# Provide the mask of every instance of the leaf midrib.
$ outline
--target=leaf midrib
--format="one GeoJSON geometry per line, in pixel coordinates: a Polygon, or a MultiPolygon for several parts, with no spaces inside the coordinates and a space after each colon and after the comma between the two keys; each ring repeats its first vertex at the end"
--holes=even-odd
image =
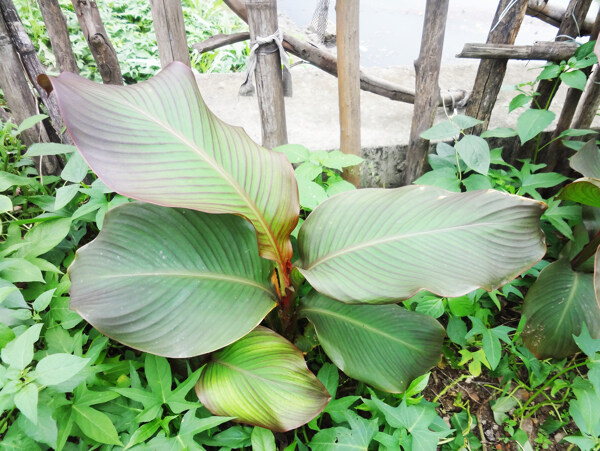
{"type": "Polygon", "coordinates": [[[190,271],[154,271],[150,272],[124,273],[119,274],[101,275],[94,276],[98,279],[114,279],[140,277],[164,277],[187,278],[205,279],[207,280],[222,281],[249,286],[263,290],[270,295],[270,297],[274,298],[274,293],[267,287],[253,280],[229,275],[208,272],[206,273],[202,273],[190,271]]]}
{"type": "Polygon", "coordinates": [[[360,330],[365,330],[373,333],[396,342],[416,351],[423,351],[417,347],[383,331],[379,329],[373,327],[366,323],[359,321],[347,316],[339,314],[334,312],[313,307],[302,308],[302,312],[313,312],[318,314],[322,314],[327,316],[331,316],[354,325],[360,326],[360,330]]]}
{"type": "Polygon", "coordinates": [[[228,172],[227,172],[209,155],[195,143],[179,133],[167,124],[151,115],[147,112],[139,108],[128,100],[124,99],[125,102],[129,104],[132,109],[164,129],[168,133],[170,133],[202,158],[231,186],[232,186],[237,193],[250,210],[262,228],[277,256],[279,262],[283,267],[283,259],[278,245],[273,232],[262,215],[257,206],[250,198],[247,193],[228,172]]]}
{"type": "Polygon", "coordinates": [[[400,241],[404,239],[412,238],[418,236],[425,236],[436,233],[444,233],[449,231],[498,225],[497,223],[489,223],[480,223],[441,228],[418,232],[411,233],[397,234],[362,242],[354,245],[339,249],[338,250],[325,255],[317,259],[311,264],[303,268],[305,270],[311,270],[320,265],[332,259],[348,254],[359,251],[363,249],[396,241],[400,241]]]}

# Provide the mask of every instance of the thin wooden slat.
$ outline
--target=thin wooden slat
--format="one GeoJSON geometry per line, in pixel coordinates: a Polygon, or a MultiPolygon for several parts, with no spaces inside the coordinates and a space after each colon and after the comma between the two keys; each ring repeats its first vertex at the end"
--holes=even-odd
{"type": "MultiPolygon", "coordinates": [[[[341,151],[345,153],[362,156],[360,127],[361,122],[360,113],[360,63],[359,40],[359,0],[337,0],[336,7],[337,55],[339,105],[340,123],[341,151]]],[[[358,187],[360,183],[359,165],[345,169],[344,178],[358,187]]]]}
{"type": "Polygon", "coordinates": [[[79,71],[71,45],[65,17],[62,13],[58,0],[38,0],[39,5],[50,41],[52,49],[58,65],[60,72],[69,72],[78,73],[79,71]]]}
{"type": "Polygon", "coordinates": [[[162,68],[173,61],[179,61],[190,66],[190,58],[183,16],[182,4],[180,0],[150,0],[151,9],[157,41],[158,49],[162,68]]]}

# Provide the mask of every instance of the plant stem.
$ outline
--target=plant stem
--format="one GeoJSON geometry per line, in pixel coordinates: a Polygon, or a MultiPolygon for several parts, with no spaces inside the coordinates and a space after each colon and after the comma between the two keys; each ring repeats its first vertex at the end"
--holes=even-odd
{"type": "Polygon", "coordinates": [[[598,232],[584,247],[573,259],[571,262],[571,266],[573,270],[576,270],[591,257],[594,255],[600,245],[600,232],[598,232]]]}

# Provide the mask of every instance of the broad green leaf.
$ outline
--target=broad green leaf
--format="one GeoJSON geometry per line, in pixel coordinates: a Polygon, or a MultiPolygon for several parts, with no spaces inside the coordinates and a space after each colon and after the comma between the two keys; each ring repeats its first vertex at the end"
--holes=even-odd
{"type": "Polygon", "coordinates": [[[484,123],[482,121],[469,116],[463,115],[456,115],[451,118],[451,121],[458,127],[462,130],[468,129],[476,125],[484,123]]]}
{"type": "Polygon", "coordinates": [[[458,179],[457,172],[455,167],[442,167],[442,168],[427,172],[416,180],[414,183],[418,185],[429,185],[433,186],[454,192],[461,192],[460,184],[460,180],[458,179]]]}
{"type": "Polygon", "coordinates": [[[194,75],[186,65],[175,61],[150,80],[125,87],[95,83],[70,73],[64,73],[51,80],[64,121],[75,143],[90,166],[106,185],[125,196],[164,206],[179,207],[213,213],[229,213],[243,216],[253,224],[256,230],[261,255],[285,267],[291,258],[292,248],[289,237],[297,222],[299,209],[296,186],[291,166],[284,154],[267,150],[254,143],[241,128],[228,125],[212,114],[201,98],[194,75]]]}
{"type": "Polygon", "coordinates": [[[267,429],[260,427],[255,427],[252,432],[251,438],[252,442],[252,451],[276,451],[275,437],[271,431],[267,429]]]}
{"type": "Polygon", "coordinates": [[[545,267],[541,272],[538,278],[530,288],[524,300],[523,313],[527,320],[523,335],[524,343],[536,357],[541,360],[549,357],[564,358],[577,352],[578,348],[572,336],[581,334],[582,325],[585,321],[591,334],[594,338],[600,337],[600,309],[596,303],[594,291],[593,275],[573,271],[568,261],[560,260],[545,267]]]}
{"type": "Polygon", "coordinates": [[[17,129],[17,134],[19,134],[26,130],[31,128],[42,121],[48,117],[47,115],[43,114],[38,114],[27,118],[22,121],[19,125],[17,129]]]}
{"type": "Polygon", "coordinates": [[[599,151],[595,138],[585,143],[570,160],[570,167],[579,172],[586,177],[595,178],[600,179],[600,149],[599,151]]]}
{"type": "Polygon", "coordinates": [[[38,393],[38,386],[34,383],[29,383],[25,385],[15,394],[14,399],[15,406],[20,410],[22,414],[26,416],[33,424],[37,424],[38,393]]]}
{"type": "Polygon", "coordinates": [[[4,195],[0,195],[0,213],[4,213],[13,209],[12,201],[10,197],[4,195]]]}
{"type": "Polygon", "coordinates": [[[119,439],[118,434],[110,418],[105,414],[91,407],[84,405],[74,404],[72,408],[74,421],[84,434],[91,439],[104,444],[123,446],[119,439]]]}
{"type": "Polygon", "coordinates": [[[341,192],[352,191],[356,190],[356,187],[352,184],[344,180],[339,180],[329,185],[326,190],[328,197],[341,193],[341,192]]]}
{"type": "Polygon", "coordinates": [[[79,183],[84,179],[88,172],[89,168],[86,162],[78,151],[71,155],[67,163],[62,171],[60,175],[62,179],[74,183],[79,183]]]}
{"type": "Polygon", "coordinates": [[[214,354],[211,362],[207,364],[196,387],[197,394],[203,405],[216,415],[235,417],[237,421],[281,432],[294,429],[308,422],[322,411],[330,398],[325,388],[308,369],[301,352],[285,339],[268,329],[260,326],[237,342],[214,354]]]}
{"type": "MultiPolygon", "coordinates": [[[[32,423],[26,416],[20,415],[17,419],[16,423],[25,435],[38,441],[46,444],[56,450],[57,438],[57,434],[58,430],[56,420],[52,417],[53,409],[48,405],[38,400],[37,413],[37,424],[32,423]]],[[[30,450],[26,447],[22,449],[30,450]]]]}
{"type": "Polygon", "coordinates": [[[322,161],[323,166],[330,168],[336,169],[340,171],[345,167],[347,167],[361,164],[364,160],[359,156],[351,154],[346,154],[338,150],[335,150],[327,153],[325,157],[322,161]]]}
{"type": "Polygon", "coordinates": [[[569,200],[586,205],[596,207],[600,207],[600,180],[595,178],[589,178],[585,177],[576,180],[573,182],[567,185],[561,190],[557,196],[558,199],[569,200]]]}
{"type": "Polygon", "coordinates": [[[533,138],[546,129],[552,122],[555,118],[555,113],[546,110],[534,109],[528,109],[520,115],[517,121],[517,131],[522,145],[523,144],[533,138]]]}
{"type": "Polygon", "coordinates": [[[30,364],[33,359],[34,349],[34,345],[38,340],[43,324],[38,323],[30,327],[24,332],[5,346],[2,350],[0,354],[2,361],[9,366],[18,370],[22,370],[30,364]]]}
{"type": "Polygon", "coordinates": [[[492,184],[489,178],[481,174],[472,174],[468,177],[462,180],[462,182],[467,190],[468,191],[483,190],[492,189],[492,184]]]}
{"type": "Polygon", "coordinates": [[[35,179],[24,176],[21,176],[2,171],[0,171],[0,192],[6,191],[9,188],[13,186],[25,186],[32,185],[37,183],[35,179]]]}
{"type": "Polygon", "coordinates": [[[56,198],[54,206],[55,210],[59,210],[69,203],[77,194],[79,191],[80,186],[77,184],[69,184],[56,189],[56,198]]]}
{"type": "Polygon", "coordinates": [[[40,360],[36,367],[37,383],[48,386],[57,385],[69,379],[77,374],[86,366],[90,359],[88,359],[65,353],[56,353],[47,356],[40,360]]]}
{"type": "Polygon", "coordinates": [[[80,249],[69,271],[71,282],[71,307],[103,333],[134,348],[169,357],[185,357],[207,353],[227,345],[251,331],[275,305],[269,279],[272,265],[259,257],[254,230],[241,218],[231,215],[212,215],[190,210],[166,208],[144,203],[127,203],[112,209],[106,216],[104,227],[96,240],[80,249]]]}
{"type": "Polygon", "coordinates": [[[44,156],[65,154],[74,153],[77,149],[75,146],[57,143],[35,143],[30,146],[25,154],[25,156],[31,157],[36,156],[44,156]]]}
{"type": "MultiPolygon", "coordinates": [[[[506,138],[510,137],[517,136],[517,131],[511,128],[494,128],[496,129],[487,130],[481,133],[481,138],[506,138]]],[[[530,98],[526,97],[526,104],[529,99],[530,98]]]]}
{"type": "Polygon", "coordinates": [[[594,130],[588,129],[567,129],[560,133],[559,138],[566,137],[575,137],[586,136],[592,134],[597,134],[598,132],[594,130]]]}
{"type": "Polygon", "coordinates": [[[71,218],[61,218],[40,223],[27,232],[23,240],[25,245],[17,250],[14,256],[19,257],[36,257],[45,253],[56,247],[69,233],[71,224],[71,218]]]}
{"type": "Polygon", "coordinates": [[[53,289],[44,292],[38,296],[32,304],[33,309],[38,312],[40,312],[46,309],[52,300],[54,293],[57,289],[53,289]]]}
{"type": "Polygon", "coordinates": [[[558,77],[562,69],[561,69],[560,65],[551,62],[546,65],[536,79],[541,80],[549,80],[558,77]]]}
{"type": "Polygon", "coordinates": [[[367,383],[378,389],[395,393],[402,392],[414,378],[424,373],[440,360],[442,342],[445,334],[444,330],[437,321],[426,315],[409,311],[397,305],[347,305],[314,292],[310,296],[304,299],[301,304],[300,314],[310,320],[315,326],[321,345],[328,356],[344,373],[353,378],[367,383]]]}
{"type": "Polygon", "coordinates": [[[339,375],[338,370],[334,364],[324,362],[318,372],[317,377],[322,383],[325,387],[330,395],[333,400],[336,395],[339,382],[339,375]]]}
{"type": "Polygon", "coordinates": [[[295,176],[297,180],[309,181],[313,181],[317,177],[321,175],[323,171],[323,167],[319,164],[315,163],[311,161],[308,161],[298,166],[295,170],[295,176]]]}
{"type": "Polygon", "coordinates": [[[335,299],[350,303],[388,303],[411,297],[415,292],[424,289],[446,297],[458,297],[480,287],[491,290],[503,285],[541,259],[545,252],[544,236],[539,228],[539,219],[545,207],[543,203],[491,190],[462,193],[451,193],[435,187],[407,186],[396,189],[365,189],[341,194],[327,200],[317,207],[302,225],[298,237],[298,245],[300,258],[299,270],[318,291],[335,299]]]}
{"type": "Polygon", "coordinates": [[[491,159],[489,147],[486,141],[480,137],[471,135],[467,135],[455,144],[455,149],[469,168],[481,174],[486,175],[488,174],[491,159]]]}
{"type": "Polygon", "coordinates": [[[572,70],[574,71],[565,72],[560,75],[560,79],[567,85],[572,88],[578,89],[582,91],[584,90],[586,85],[587,79],[585,74],[580,70],[572,70]]]}
{"type": "Polygon", "coordinates": [[[439,140],[453,138],[457,136],[460,131],[458,127],[449,121],[443,121],[435,125],[421,134],[421,138],[428,140],[439,140]]]}

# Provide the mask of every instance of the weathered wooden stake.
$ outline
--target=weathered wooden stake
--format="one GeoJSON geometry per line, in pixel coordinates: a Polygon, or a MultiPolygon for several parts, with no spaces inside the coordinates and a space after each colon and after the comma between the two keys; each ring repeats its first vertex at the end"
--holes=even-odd
{"type": "Polygon", "coordinates": [[[465,43],[462,51],[455,56],[458,58],[493,59],[539,60],[550,61],[555,61],[559,62],[568,59],[573,56],[579,45],[574,42],[537,41],[531,45],[517,45],[493,43],[480,44],[478,43],[465,43]]]}
{"type": "MultiPolygon", "coordinates": [[[[262,126],[262,145],[270,149],[287,143],[287,131],[280,56],[275,43],[260,45],[256,51],[257,61],[255,75],[258,101],[262,126]]],[[[277,10],[276,0],[246,0],[251,41],[253,46],[256,41],[257,37],[265,38],[278,31],[277,10]]]]}
{"type": "MultiPolygon", "coordinates": [[[[558,31],[556,38],[557,41],[564,41],[569,39],[569,37],[574,38],[581,34],[580,25],[584,23],[584,20],[590,7],[592,0],[571,0],[566,10],[558,31]]],[[[553,79],[551,80],[541,80],[537,89],[537,94],[531,104],[531,108],[547,108],[551,103],[556,92],[557,88],[560,84],[560,80],[553,79]]]]}
{"type": "MultiPolygon", "coordinates": [[[[552,2],[536,0],[529,0],[526,13],[529,16],[537,18],[546,23],[559,27],[563,18],[565,17],[566,9],[558,6],[552,2]]],[[[593,28],[593,23],[588,20],[584,20],[578,24],[582,35],[590,34],[590,33],[593,28]]]]}
{"type": "Polygon", "coordinates": [[[119,85],[123,84],[122,75],[115,49],[112,45],[104,26],[95,0],[71,0],[79,22],[92,54],[96,62],[104,84],[115,84],[119,85]]]}
{"type": "Polygon", "coordinates": [[[151,9],[155,30],[161,66],[163,67],[171,62],[176,60],[190,66],[189,50],[187,40],[183,16],[182,5],[180,0],[150,0],[151,9]]]}
{"type": "Polygon", "coordinates": [[[438,84],[449,0],[427,0],[419,58],[415,62],[416,82],[414,110],[405,169],[402,176],[404,186],[408,185],[421,175],[429,151],[429,141],[420,138],[421,133],[430,128],[433,122],[440,95],[440,89],[438,84]]]}
{"type": "MultiPolygon", "coordinates": [[[[316,67],[334,76],[337,76],[337,58],[329,52],[320,49],[309,43],[284,33],[284,48],[289,52],[304,60],[309,62],[316,67]]],[[[414,91],[403,87],[397,84],[381,78],[369,75],[361,71],[361,89],[396,101],[410,103],[414,103],[414,91]]],[[[240,0],[224,0],[228,7],[243,20],[247,22],[247,10],[240,0]]],[[[454,95],[454,101],[457,102],[463,101],[466,95],[466,91],[460,91],[453,94],[453,96],[448,93],[443,93],[438,100],[438,106],[447,105],[451,103],[454,95]]],[[[213,45],[215,42],[210,43],[204,40],[207,45],[213,45]]],[[[224,41],[220,38],[220,42],[224,41]]]]}
{"type": "Polygon", "coordinates": [[[49,96],[45,89],[39,85],[37,79],[41,75],[46,73],[36,53],[33,45],[21,22],[16,9],[11,0],[0,0],[0,10],[4,18],[7,30],[17,52],[28,76],[32,84],[36,89],[47,110],[57,135],[66,143],[72,144],[72,140],[68,134],[62,134],[62,121],[56,100],[53,96],[49,96]]]}
{"type": "Polygon", "coordinates": [[[61,10],[58,0],[38,0],[39,5],[52,47],[60,72],[68,72],[79,73],[78,67],[72,50],[65,18],[61,10]]]}
{"type": "MultiPolygon", "coordinates": [[[[471,96],[468,102],[466,114],[484,122],[469,131],[473,134],[479,134],[488,127],[492,112],[506,72],[507,60],[482,60],[479,65],[471,96]]],[[[514,44],[518,32],[524,17],[527,6],[527,0],[519,0],[516,4],[512,4],[511,0],[501,0],[498,5],[487,40],[487,44],[514,44]]]]}
{"type": "MultiPolygon", "coordinates": [[[[340,125],[341,151],[347,154],[362,156],[360,128],[361,124],[360,111],[360,63],[359,40],[359,0],[336,0],[336,16],[338,85],[340,125]]],[[[360,183],[360,166],[355,166],[344,170],[344,178],[358,187],[360,183]]]]}

